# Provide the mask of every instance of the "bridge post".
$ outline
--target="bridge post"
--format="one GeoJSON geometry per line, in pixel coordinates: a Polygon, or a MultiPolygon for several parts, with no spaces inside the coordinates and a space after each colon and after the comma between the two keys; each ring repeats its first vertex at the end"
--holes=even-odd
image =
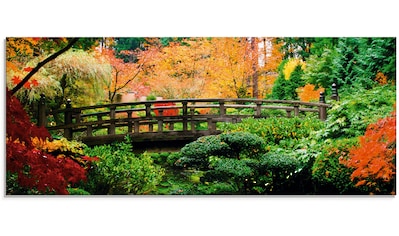
{"type": "Polygon", "coordinates": [[[110,109],[110,119],[111,119],[109,128],[108,129],[108,134],[112,134],[111,135],[115,134],[115,122],[116,106],[111,106],[110,109]]]}
{"type": "Polygon", "coordinates": [[[138,120],[134,120],[134,132],[135,134],[139,134],[140,130],[139,129],[139,121],[138,120]]]}
{"type": "Polygon", "coordinates": [[[336,83],[333,83],[332,86],[332,92],[331,99],[336,100],[334,101],[339,101],[339,97],[336,83]]]}
{"type": "Polygon", "coordinates": [[[294,116],[299,116],[299,105],[298,104],[294,104],[294,116]]]}
{"type": "Polygon", "coordinates": [[[220,116],[224,116],[226,113],[225,102],[223,101],[219,101],[220,111],[220,116]]]}
{"type": "Polygon", "coordinates": [[[151,117],[151,103],[145,103],[146,111],[146,117],[151,117]]]}
{"type": "Polygon", "coordinates": [[[191,130],[194,134],[195,130],[195,125],[196,125],[193,119],[194,119],[195,112],[195,108],[191,107],[190,109],[191,123],[191,130]]]}
{"type": "Polygon", "coordinates": [[[128,133],[132,133],[133,129],[132,131],[132,111],[127,111],[128,125],[128,133]]]}
{"type": "MultiPolygon", "coordinates": [[[[72,124],[72,110],[71,99],[67,99],[66,107],[64,115],[64,123],[65,125],[69,125],[72,124]]],[[[69,140],[71,140],[73,135],[73,131],[72,128],[65,128],[64,131],[64,137],[69,140]]]]}
{"type": "Polygon", "coordinates": [[[257,117],[261,117],[261,108],[262,102],[261,101],[257,101],[256,104],[256,112],[255,116],[257,117]]]}
{"type": "Polygon", "coordinates": [[[213,122],[212,118],[207,118],[207,120],[208,130],[211,131],[212,134],[215,130],[216,132],[216,124],[217,123],[213,122]]]}
{"type": "Polygon", "coordinates": [[[46,111],[46,106],[45,95],[43,94],[39,95],[41,96],[39,101],[38,108],[38,113],[37,126],[41,127],[45,127],[47,122],[46,111]]]}
{"type": "MultiPolygon", "coordinates": [[[[158,132],[162,132],[163,130],[163,118],[158,118],[158,132]]],[[[158,113],[158,117],[162,117],[163,115],[163,110],[161,107],[159,110],[158,108],[159,115],[158,113]]]]}
{"type": "MultiPolygon", "coordinates": [[[[318,107],[319,109],[319,119],[323,121],[325,121],[327,118],[327,108],[324,106],[320,106],[318,107]]],[[[319,102],[322,103],[326,103],[325,98],[324,92],[320,92],[319,102]]]]}
{"type": "Polygon", "coordinates": [[[188,120],[187,118],[188,112],[188,103],[187,101],[183,101],[182,103],[183,109],[182,107],[183,111],[182,109],[183,119],[183,131],[187,131],[188,129],[188,122],[187,124],[188,120]]]}

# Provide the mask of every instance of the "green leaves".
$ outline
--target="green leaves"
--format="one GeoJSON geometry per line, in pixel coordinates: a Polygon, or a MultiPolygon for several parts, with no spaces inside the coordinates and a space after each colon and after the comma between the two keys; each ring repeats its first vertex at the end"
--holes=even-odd
{"type": "Polygon", "coordinates": [[[125,194],[148,194],[155,191],[157,184],[161,181],[164,174],[164,170],[158,166],[154,165],[150,155],[146,153],[136,157],[132,151],[132,146],[128,138],[125,142],[115,143],[111,145],[96,146],[85,150],[88,155],[97,156],[100,160],[96,162],[93,170],[89,173],[88,184],[85,186],[91,194],[112,194],[116,195],[125,194]]]}
{"type": "Polygon", "coordinates": [[[358,141],[357,138],[350,139],[327,140],[324,143],[319,145],[320,153],[316,158],[312,168],[312,178],[317,189],[319,193],[328,194],[344,194],[360,192],[355,188],[353,181],[352,183],[350,179],[351,170],[344,165],[340,163],[340,158],[347,158],[350,150],[353,146],[357,145],[358,141]]]}
{"type": "Polygon", "coordinates": [[[234,132],[232,133],[226,133],[218,135],[207,136],[201,137],[195,141],[186,145],[186,146],[181,149],[181,158],[178,162],[180,166],[187,167],[195,167],[201,169],[209,169],[209,158],[213,156],[219,157],[240,159],[245,158],[257,158],[265,149],[265,144],[262,138],[250,133],[242,132],[234,132]]]}
{"type": "Polygon", "coordinates": [[[241,123],[231,124],[225,124],[220,128],[226,132],[238,132],[238,131],[251,133],[263,138],[267,146],[281,145],[281,148],[285,148],[289,145],[291,145],[290,142],[296,142],[301,139],[308,137],[312,133],[321,129],[324,127],[324,123],[318,119],[310,118],[299,118],[296,117],[292,118],[275,118],[259,119],[249,118],[243,119],[241,123]],[[284,140],[284,144],[280,142],[284,140]]]}
{"type": "Polygon", "coordinates": [[[334,103],[332,108],[328,110],[328,114],[326,122],[326,128],[318,132],[318,138],[342,138],[346,137],[348,138],[362,135],[365,131],[368,124],[376,122],[378,118],[386,116],[391,111],[396,98],[395,86],[379,86],[367,91],[366,89],[358,88],[343,95],[344,98],[339,102],[334,103]]]}

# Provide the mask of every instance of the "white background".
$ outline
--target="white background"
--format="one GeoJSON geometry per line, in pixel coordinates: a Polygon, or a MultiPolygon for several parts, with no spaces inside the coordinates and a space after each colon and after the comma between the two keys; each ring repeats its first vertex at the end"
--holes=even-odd
{"type": "MultiPolygon", "coordinates": [[[[119,235],[127,234],[138,235],[257,235],[261,234],[284,235],[391,235],[398,231],[396,223],[398,218],[398,198],[390,196],[381,197],[371,196],[354,197],[348,196],[335,196],[243,197],[239,196],[227,197],[187,197],[176,196],[150,197],[146,196],[126,197],[15,197],[5,196],[5,157],[1,163],[1,190],[3,194],[0,203],[0,229],[8,235],[119,235]]],[[[398,17],[397,8],[392,0],[366,1],[337,0],[333,1],[286,0],[282,1],[254,1],[250,0],[236,1],[207,0],[197,1],[182,0],[132,1],[95,1],[73,0],[64,1],[36,0],[24,0],[20,1],[1,1],[0,26],[2,56],[1,61],[1,76],[5,78],[5,38],[29,36],[43,37],[82,36],[131,36],[294,36],[361,36],[366,37],[381,36],[398,37],[398,17]]],[[[1,128],[1,150],[5,150],[5,120],[2,114],[0,120],[1,128]]],[[[2,88],[1,113],[5,114],[5,89],[2,88]]],[[[6,86],[4,78],[2,86],[6,86]]]]}

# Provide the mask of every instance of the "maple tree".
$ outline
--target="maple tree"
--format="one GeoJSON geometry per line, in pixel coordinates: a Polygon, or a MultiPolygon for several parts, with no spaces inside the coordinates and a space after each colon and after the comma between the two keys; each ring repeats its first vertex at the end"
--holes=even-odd
{"type": "MultiPolygon", "coordinates": [[[[134,88],[141,85],[139,78],[139,74],[143,72],[144,66],[146,62],[146,58],[141,58],[138,63],[129,62],[125,62],[123,58],[117,58],[113,49],[108,49],[106,48],[101,50],[101,55],[102,59],[107,61],[111,67],[111,75],[106,80],[105,86],[108,94],[108,101],[112,103],[116,100],[116,95],[126,92],[136,90],[134,88]]],[[[128,57],[132,57],[136,58],[142,56],[136,51],[122,51],[118,54],[123,55],[128,57]]]]}
{"type": "MultiPolygon", "coordinates": [[[[204,48],[201,40],[199,39],[185,40],[184,43],[176,42],[170,42],[168,46],[162,46],[161,42],[157,39],[147,39],[147,41],[151,42],[151,46],[145,51],[143,53],[149,60],[145,68],[145,73],[142,74],[142,79],[151,89],[156,94],[164,98],[198,97],[203,89],[204,79],[204,58],[202,58],[204,48]]],[[[139,64],[143,61],[139,59],[139,64]]]]}
{"type": "MultiPolygon", "coordinates": [[[[23,109],[22,105],[16,97],[12,95],[11,91],[7,89],[6,96],[6,159],[7,181],[7,194],[14,194],[13,189],[11,176],[16,175],[16,180],[19,186],[29,189],[35,189],[40,193],[45,194],[49,193],[64,194],[68,194],[67,187],[78,182],[86,180],[86,169],[77,162],[71,157],[71,153],[65,153],[69,155],[57,155],[62,153],[53,153],[38,147],[37,144],[38,140],[46,140],[51,141],[51,136],[45,128],[37,126],[30,122],[29,116],[23,109]]],[[[81,157],[90,161],[92,160],[88,157],[81,157]]]]}
{"type": "MultiPolygon", "coordinates": [[[[24,84],[28,82],[28,80],[46,64],[51,61],[58,57],[60,55],[65,52],[73,46],[79,39],[80,38],[74,38],[69,40],[67,45],[48,57],[42,61],[39,62],[33,69],[24,70],[30,72],[20,81],[18,81],[18,83],[12,90],[12,94],[15,94],[20,88],[24,86],[24,84]]],[[[17,56],[13,53],[11,51],[12,46],[10,46],[6,45],[10,49],[6,51],[11,55],[7,57],[10,58],[15,57],[17,56]]],[[[23,47],[26,54],[34,54],[34,51],[28,47],[23,47]]],[[[32,45],[34,45],[35,39],[29,40],[31,39],[27,39],[28,42],[32,45]]]]}
{"type": "Polygon", "coordinates": [[[355,186],[367,186],[374,193],[378,193],[387,191],[394,195],[394,183],[396,175],[396,110],[390,116],[380,119],[375,123],[368,126],[364,136],[360,136],[360,145],[350,150],[349,154],[350,158],[347,160],[341,158],[340,162],[353,169],[351,176],[351,180],[357,182],[355,186]]]}
{"type": "Polygon", "coordinates": [[[144,53],[152,53],[152,57],[143,74],[142,80],[146,82],[157,95],[167,98],[196,97],[254,97],[260,97],[270,90],[272,82],[275,78],[278,65],[282,58],[281,53],[277,50],[278,46],[275,42],[273,38],[248,38],[216,37],[214,38],[186,38],[168,42],[166,46],[156,39],[146,40],[151,44],[144,53]]]}

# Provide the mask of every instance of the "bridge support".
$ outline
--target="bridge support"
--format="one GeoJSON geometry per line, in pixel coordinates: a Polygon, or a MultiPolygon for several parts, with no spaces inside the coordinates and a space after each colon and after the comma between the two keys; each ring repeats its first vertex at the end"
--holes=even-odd
{"type": "Polygon", "coordinates": [[[336,83],[333,83],[332,86],[332,92],[331,99],[336,100],[334,101],[339,101],[339,98],[338,91],[336,83]]]}
{"type": "MultiPolygon", "coordinates": [[[[327,118],[327,108],[323,106],[321,106],[317,109],[319,109],[319,119],[323,121],[325,121],[327,118]]],[[[324,92],[320,92],[319,102],[322,103],[326,103],[325,98],[324,92]]]]}
{"type": "MultiPolygon", "coordinates": [[[[64,122],[65,125],[71,125],[72,123],[72,109],[71,100],[69,99],[67,99],[66,107],[65,111],[64,122]]],[[[69,140],[71,140],[73,136],[73,133],[72,128],[64,128],[64,137],[68,139],[69,140]]]]}

